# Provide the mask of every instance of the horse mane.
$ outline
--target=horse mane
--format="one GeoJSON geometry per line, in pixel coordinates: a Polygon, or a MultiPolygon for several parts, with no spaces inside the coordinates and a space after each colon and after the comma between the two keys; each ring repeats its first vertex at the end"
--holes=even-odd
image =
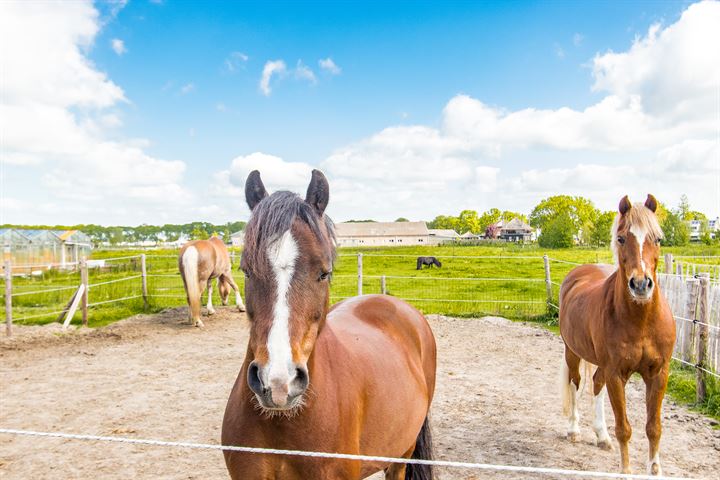
{"type": "Polygon", "coordinates": [[[619,213],[616,215],[611,232],[612,235],[611,246],[615,263],[617,263],[617,236],[621,219],[623,219],[628,228],[633,225],[638,225],[646,232],[651,241],[655,241],[663,238],[663,232],[656,215],[641,202],[637,202],[633,204],[631,209],[626,212],[624,216],[619,213]]]}
{"type": "Polygon", "coordinates": [[[287,191],[277,191],[257,204],[254,209],[245,230],[245,244],[243,252],[243,268],[250,268],[254,274],[263,276],[269,273],[268,265],[263,256],[269,247],[291,228],[294,221],[298,219],[307,224],[318,240],[322,243],[331,262],[334,262],[336,254],[334,225],[331,219],[326,215],[320,216],[316,210],[295,193],[287,191]],[[327,238],[322,231],[323,224],[328,232],[327,238]]]}

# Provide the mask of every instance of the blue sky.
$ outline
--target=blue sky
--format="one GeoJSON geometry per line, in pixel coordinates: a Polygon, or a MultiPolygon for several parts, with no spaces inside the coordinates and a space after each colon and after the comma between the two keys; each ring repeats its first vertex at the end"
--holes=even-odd
{"type": "MultiPolygon", "coordinates": [[[[47,41],[80,53],[79,64],[57,65],[48,73],[17,82],[39,82],[35,90],[10,87],[9,104],[37,103],[36,92],[59,71],[73,73],[90,94],[73,93],[66,102],[42,99],[71,116],[67,137],[83,137],[83,153],[107,145],[107,156],[87,153],[89,165],[67,158],[68,152],[8,141],[4,181],[5,221],[56,223],[130,223],[199,220],[225,221],[248,217],[242,199],[242,178],[250,168],[259,168],[271,187],[300,190],[310,167],[325,169],[340,202],[329,211],[341,220],[353,217],[432,219],[436,214],[494,207],[526,211],[549,193],[585,193],[602,208],[612,208],[625,192],[640,197],[653,187],[665,203],[676,204],[680,193],[688,193],[692,204],[714,216],[720,212],[716,181],[697,185],[689,178],[664,191],[673,169],[684,168],[673,159],[691,152],[707,171],[700,178],[717,175],[717,145],[711,111],[699,120],[668,109],[652,92],[667,91],[680,96],[672,105],[712,100],[712,90],[690,78],[670,84],[661,75],[668,67],[662,63],[694,30],[704,34],[704,19],[717,14],[718,3],[696,5],[697,14],[681,17],[692,2],[367,2],[285,3],[185,2],[168,0],[97,3],[50,12],[42,20],[19,3],[4,15],[28,26],[16,35],[30,35],[56,14],[68,28],[42,36],[47,41]],[[623,105],[612,108],[612,116],[635,112],[632,99],[641,98],[641,116],[626,121],[644,125],[640,132],[604,134],[603,127],[619,122],[586,112],[610,97],[623,105]],[[75,194],[69,169],[103,177],[75,194]],[[267,93],[259,85],[267,62],[284,61],[285,74],[271,76],[267,93]],[[643,165],[664,161],[667,176],[644,181],[643,165]],[[597,188],[573,187],[572,178],[597,178],[597,188]],[[554,134],[587,122],[586,130],[566,139],[554,134]],[[615,175],[629,177],[608,189],[601,184],[615,175]],[[338,70],[321,69],[319,60],[332,59],[338,70]],[[429,180],[407,174],[415,166],[429,180]],[[658,73],[629,82],[645,71],[658,73]],[[123,178],[102,188],[108,177],[123,178]],[[567,120],[563,108],[578,114],[567,120]],[[40,207],[28,213],[30,199],[40,207]],[[105,76],[88,80],[88,71],[105,76]],[[650,31],[654,24],[660,30],[656,39],[650,31]],[[497,141],[484,132],[497,130],[497,141]],[[366,202],[351,198],[359,191],[366,202]]],[[[713,33],[707,28],[707,38],[693,39],[703,51],[686,61],[714,81],[718,69],[706,65],[712,57],[713,33]]],[[[34,50],[14,41],[16,51],[3,52],[2,62],[9,67],[34,50]]],[[[74,90],[72,77],[52,84],[55,91],[74,90]]]]}

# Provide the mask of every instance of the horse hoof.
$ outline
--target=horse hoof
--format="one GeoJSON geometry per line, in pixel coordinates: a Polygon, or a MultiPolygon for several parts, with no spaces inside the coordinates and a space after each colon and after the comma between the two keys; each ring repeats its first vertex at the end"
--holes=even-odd
{"type": "Polygon", "coordinates": [[[579,432],[568,432],[567,437],[570,442],[575,443],[579,441],[580,440],[580,436],[579,432]]]}
{"type": "Polygon", "coordinates": [[[213,309],[209,309],[207,313],[209,315],[213,315],[217,312],[213,309]]]}
{"type": "Polygon", "coordinates": [[[659,464],[657,463],[652,463],[650,466],[649,471],[649,475],[656,476],[662,476],[662,470],[659,464]]]}
{"type": "Polygon", "coordinates": [[[614,449],[613,445],[609,439],[604,439],[606,440],[598,440],[597,445],[600,448],[607,451],[613,451],[614,449]]]}
{"type": "Polygon", "coordinates": [[[240,306],[237,307],[237,308],[239,312],[244,312],[246,311],[244,307],[240,306]]]}
{"type": "Polygon", "coordinates": [[[200,320],[197,320],[196,324],[195,322],[195,326],[199,328],[203,328],[204,327],[204,323],[200,320]]]}

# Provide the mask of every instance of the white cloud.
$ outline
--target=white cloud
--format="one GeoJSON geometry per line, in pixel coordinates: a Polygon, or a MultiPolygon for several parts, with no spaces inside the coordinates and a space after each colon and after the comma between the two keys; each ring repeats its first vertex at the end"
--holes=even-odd
{"type": "Polygon", "coordinates": [[[271,92],[270,82],[273,75],[277,75],[281,76],[287,73],[287,68],[285,62],[282,60],[277,60],[273,61],[269,61],[265,63],[259,85],[261,91],[265,96],[269,96],[271,92]]]}
{"type": "Polygon", "coordinates": [[[127,52],[125,45],[123,40],[115,38],[111,40],[111,47],[116,54],[120,56],[127,52]]]}
{"type": "MultiPolygon", "coordinates": [[[[33,221],[65,223],[79,222],[148,221],[152,218],[138,219],[138,212],[156,213],[157,207],[175,216],[193,195],[180,186],[185,168],[184,162],[158,159],[142,151],[148,142],[142,139],[120,139],[114,130],[123,125],[116,108],[127,101],[123,90],[93,65],[86,55],[100,28],[99,14],[89,1],[64,4],[25,2],[0,2],[0,54],[4,69],[3,97],[0,101],[0,147],[6,167],[4,180],[7,196],[22,204],[24,195],[32,196],[39,209],[16,211],[10,220],[21,222],[33,221]],[[24,192],[16,178],[35,178],[33,188],[24,192]],[[51,217],[37,218],[42,212],[50,212],[48,205],[54,205],[55,213],[51,217]],[[171,193],[179,198],[178,202],[172,201],[171,193]]],[[[118,1],[112,8],[119,8],[124,4],[118,1]]]]}
{"type": "Polygon", "coordinates": [[[300,60],[298,60],[297,65],[295,71],[295,76],[297,79],[306,80],[312,84],[316,84],[317,82],[316,76],[312,70],[300,60]]]}
{"type": "Polygon", "coordinates": [[[183,85],[180,89],[180,94],[185,95],[194,91],[195,87],[194,83],[190,82],[190,83],[183,85]]]}
{"type": "Polygon", "coordinates": [[[230,72],[234,72],[241,68],[243,68],[249,59],[248,55],[242,52],[236,51],[231,52],[225,60],[225,68],[230,72]]]}
{"type": "Polygon", "coordinates": [[[318,63],[321,69],[333,75],[339,75],[343,70],[337,65],[335,63],[329,56],[328,58],[318,60],[318,63]]]}

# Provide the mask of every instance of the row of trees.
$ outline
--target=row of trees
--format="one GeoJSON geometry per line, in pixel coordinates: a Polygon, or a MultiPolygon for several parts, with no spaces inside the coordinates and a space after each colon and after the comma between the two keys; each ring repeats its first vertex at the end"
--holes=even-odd
{"type": "Polygon", "coordinates": [[[195,222],[184,224],[167,224],[160,226],[143,224],[135,227],[125,226],[110,226],[106,227],[93,224],[83,224],[63,226],[33,225],[2,225],[2,228],[35,229],[49,229],[80,230],[88,235],[95,244],[105,244],[116,245],[128,242],[175,242],[181,238],[198,239],[206,239],[215,233],[229,243],[231,234],[240,230],[244,229],[246,222],[236,221],[218,225],[207,222],[195,222]]]}
{"type": "MultiPolygon", "coordinates": [[[[534,207],[529,216],[510,211],[503,211],[493,208],[479,215],[474,210],[464,210],[457,216],[438,216],[428,224],[428,228],[453,229],[462,234],[468,231],[477,234],[489,234],[488,228],[500,220],[507,221],[517,217],[541,231],[538,241],[541,246],[549,248],[558,248],[569,247],[577,243],[593,246],[608,246],[611,240],[611,229],[616,215],[616,211],[602,211],[596,208],[591,200],[580,196],[556,195],[544,199],[534,207]]],[[[687,197],[683,195],[677,208],[670,209],[660,203],[656,213],[664,234],[663,244],[671,246],[682,246],[690,242],[689,220],[698,220],[702,222],[700,240],[706,243],[719,242],[720,238],[713,239],[705,215],[690,208],[687,197]]]]}

